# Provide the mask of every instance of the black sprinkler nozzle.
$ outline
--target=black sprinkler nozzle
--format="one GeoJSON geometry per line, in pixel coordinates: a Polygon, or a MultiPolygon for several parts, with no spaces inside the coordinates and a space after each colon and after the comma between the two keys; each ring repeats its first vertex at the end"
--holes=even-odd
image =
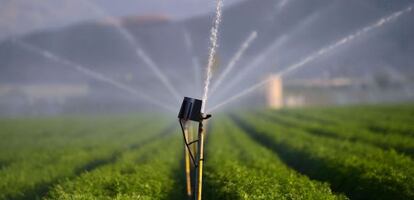
{"type": "Polygon", "coordinates": [[[204,119],[203,118],[201,113],[202,101],[202,100],[192,98],[188,97],[184,97],[184,99],[182,103],[181,108],[179,112],[178,118],[184,120],[190,120],[199,122],[204,119]]]}
{"type": "Polygon", "coordinates": [[[210,118],[212,116],[209,114],[205,114],[201,113],[202,103],[203,103],[202,100],[192,98],[188,97],[184,97],[178,116],[179,119],[187,121],[188,120],[200,122],[203,120],[210,118]]]}

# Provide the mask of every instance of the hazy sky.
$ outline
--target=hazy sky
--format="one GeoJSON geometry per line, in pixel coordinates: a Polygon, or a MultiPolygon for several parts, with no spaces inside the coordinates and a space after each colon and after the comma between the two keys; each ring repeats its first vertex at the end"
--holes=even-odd
{"type": "MultiPolygon", "coordinates": [[[[92,1],[104,8],[113,15],[132,15],[139,14],[137,15],[152,13],[161,13],[166,14],[170,16],[178,18],[182,18],[213,11],[215,7],[216,0],[130,0],[126,1],[102,0],[94,0],[92,1]]],[[[225,5],[229,5],[233,3],[242,1],[244,0],[224,0],[225,5]]]]}
{"type": "MultiPolygon", "coordinates": [[[[125,0],[121,1],[109,0],[29,0],[0,0],[0,40],[15,35],[27,34],[34,31],[63,26],[73,23],[90,19],[103,18],[92,11],[97,8],[104,11],[106,14],[114,16],[139,15],[161,15],[168,16],[173,20],[178,20],[214,11],[216,0],[125,0]]],[[[225,6],[244,0],[225,0],[225,6]]]]}

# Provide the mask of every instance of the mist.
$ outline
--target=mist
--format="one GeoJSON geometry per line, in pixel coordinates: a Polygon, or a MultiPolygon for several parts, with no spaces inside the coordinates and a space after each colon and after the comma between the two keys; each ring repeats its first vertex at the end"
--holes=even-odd
{"type": "MultiPolygon", "coordinates": [[[[214,3],[203,3],[196,1],[164,3],[160,1],[148,2],[118,3],[114,6],[108,1],[79,1],[73,2],[63,1],[67,9],[58,11],[54,10],[59,3],[46,1],[41,2],[6,1],[7,12],[1,12],[0,36],[0,114],[5,116],[70,114],[77,113],[125,113],[139,111],[156,111],[174,114],[179,110],[181,97],[188,96],[201,99],[208,62],[210,42],[210,31],[214,17],[214,3]]],[[[269,105],[267,97],[269,90],[266,81],[268,77],[289,70],[281,77],[283,94],[280,100],[284,107],[299,107],[394,102],[411,102],[414,98],[413,44],[412,35],[414,35],[412,1],[382,1],[378,0],[360,1],[356,0],[344,1],[319,0],[313,1],[291,0],[263,0],[259,2],[248,0],[225,2],[222,21],[218,34],[217,55],[213,59],[211,85],[216,88],[208,93],[209,101],[206,110],[212,109],[216,112],[248,106],[253,107],[265,107],[269,105]],[[358,35],[363,30],[398,12],[404,12],[387,22],[358,35]],[[351,40],[329,48],[348,36],[351,40]],[[257,34],[254,39],[248,40],[253,32],[257,34]]]]}

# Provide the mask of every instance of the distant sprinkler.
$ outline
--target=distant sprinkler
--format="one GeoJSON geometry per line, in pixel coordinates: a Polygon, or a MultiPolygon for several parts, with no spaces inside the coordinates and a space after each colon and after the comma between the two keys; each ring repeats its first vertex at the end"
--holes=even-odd
{"type": "Polygon", "coordinates": [[[203,121],[211,117],[211,115],[202,113],[201,110],[203,104],[202,100],[186,97],[184,97],[179,114],[178,115],[179,121],[182,131],[185,144],[185,161],[186,183],[187,195],[189,199],[201,200],[202,190],[202,178],[204,154],[204,137],[205,133],[203,127],[203,121]],[[191,127],[190,121],[198,123],[198,127],[196,131],[193,131],[195,126],[191,127]],[[195,133],[197,133],[197,139],[195,134],[195,133]]]}

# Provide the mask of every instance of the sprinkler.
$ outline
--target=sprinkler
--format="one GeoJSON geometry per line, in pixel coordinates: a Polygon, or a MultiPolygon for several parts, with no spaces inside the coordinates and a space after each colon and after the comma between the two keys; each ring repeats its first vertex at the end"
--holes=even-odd
{"type": "Polygon", "coordinates": [[[203,127],[203,121],[211,117],[211,115],[207,114],[201,113],[202,104],[202,100],[186,97],[185,96],[182,105],[180,111],[178,115],[179,121],[182,130],[185,146],[185,163],[186,181],[186,185],[187,195],[189,199],[201,200],[202,190],[202,178],[204,155],[204,137],[205,133],[203,127]],[[196,138],[190,126],[190,121],[198,123],[197,138],[196,138]]]}

